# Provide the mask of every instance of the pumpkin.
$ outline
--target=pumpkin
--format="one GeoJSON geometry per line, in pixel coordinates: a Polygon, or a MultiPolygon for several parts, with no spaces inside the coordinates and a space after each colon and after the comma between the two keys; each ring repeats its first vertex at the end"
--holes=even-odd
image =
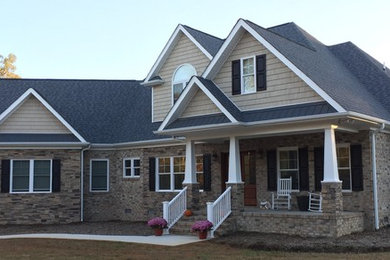
{"type": "Polygon", "coordinates": [[[188,217],[188,216],[192,216],[192,214],[193,214],[191,210],[187,209],[186,211],[185,209],[184,215],[188,217]]]}

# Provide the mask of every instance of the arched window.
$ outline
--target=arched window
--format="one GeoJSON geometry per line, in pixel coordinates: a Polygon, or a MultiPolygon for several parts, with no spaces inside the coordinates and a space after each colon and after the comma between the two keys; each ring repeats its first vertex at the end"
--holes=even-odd
{"type": "Polygon", "coordinates": [[[184,64],[184,65],[179,66],[174,73],[172,81],[173,103],[175,103],[186,85],[190,79],[193,75],[196,75],[196,71],[194,67],[192,65],[188,64],[184,64]]]}

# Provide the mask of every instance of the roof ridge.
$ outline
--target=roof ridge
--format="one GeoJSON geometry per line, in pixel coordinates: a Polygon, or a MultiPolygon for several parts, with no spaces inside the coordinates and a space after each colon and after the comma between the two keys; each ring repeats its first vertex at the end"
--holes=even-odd
{"type": "Polygon", "coordinates": [[[194,28],[187,25],[181,24],[183,27],[187,27],[188,28],[204,34],[217,39],[223,41],[225,40],[223,39],[213,35],[200,30],[194,28]]]}
{"type": "Polygon", "coordinates": [[[288,24],[292,24],[290,23],[295,24],[294,22],[288,22],[281,24],[272,26],[265,29],[268,29],[266,30],[278,27],[284,26],[288,24]]]}
{"type": "MultiPolygon", "coordinates": [[[[300,46],[312,51],[316,51],[313,46],[313,48],[309,48],[309,47],[297,42],[286,37],[280,34],[267,29],[267,28],[261,26],[256,24],[257,23],[254,23],[249,20],[245,20],[245,21],[250,23],[266,31],[275,35],[284,39],[300,46]]],[[[283,25],[285,25],[290,23],[286,23],[283,25]]]]}

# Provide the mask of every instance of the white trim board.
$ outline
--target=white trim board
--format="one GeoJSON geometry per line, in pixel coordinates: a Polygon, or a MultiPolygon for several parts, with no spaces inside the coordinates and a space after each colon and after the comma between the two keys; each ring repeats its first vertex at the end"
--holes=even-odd
{"type": "Polygon", "coordinates": [[[197,41],[196,41],[194,37],[180,24],[179,24],[169,39],[167,43],[154,64],[143,83],[140,84],[146,85],[153,76],[155,76],[155,73],[159,71],[170,54],[173,50],[176,44],[179,40],[182,33],[192,41],[210,61],[214,57],[197,41]]]}
{"type": "Polygon", "coordinates": [[[226,110],[226,109],[212,94],[202,83],[197,77],[193,76],[174,105],[168,113],[168,114],[165,118],[157,131],[161,131],[170,123],[179,117],[184,111],[196,93],[197,88],[203,91],[210,99],[232,123],[237,123],[238,121],[230,112],[226,110]]]}
{"type": "Polygon", "coordinates": [[[290,61],[281,53],[250,26],[247,22],[240,18],[229,35],[217,53],[211,61],[203,73],[202,77],[208,79],[213,79],[219,71],[221,67],[234,48],[241,38],[244,30],[248,32],[263,45],[267,49],[273,54],[283,63],[308,85],[319,95],[333,107],[339,112],[346,112],[346,110],[332,98],[323,90],[312,80],[305,74],[300,70],[290,61]]]}
{"type": "Polygon", "coordinates": [[[44,106],[47,109],[62,123],[65,127],[83,143],[86,143],[86,141],[68,122],[56,111],[54,109],[44,98],[37,93],[34,89],[30,88],[25,92],[14,102],[1,114],[0,115],[0,124],[1,124],[15,111],[28,99],[31,95],[38,99],[44,106]]]}

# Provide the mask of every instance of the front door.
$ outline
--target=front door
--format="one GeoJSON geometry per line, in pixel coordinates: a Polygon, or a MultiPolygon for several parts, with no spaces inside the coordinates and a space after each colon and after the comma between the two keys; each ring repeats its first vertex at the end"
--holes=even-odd
{"type": "MultiPolygon", "coordinates": [[[[246,151],[240,153],[241,167],[242,180],[244,183],[244,206],[257,206],[256,191],[256,170],[255,151],[246,151]]],[[[222,184],[221,182],[222,191],[226,190],[226,184],[225,184],[228,180],[228,173],[229,153],[221,153],[221,176],[222,184]]]]}

